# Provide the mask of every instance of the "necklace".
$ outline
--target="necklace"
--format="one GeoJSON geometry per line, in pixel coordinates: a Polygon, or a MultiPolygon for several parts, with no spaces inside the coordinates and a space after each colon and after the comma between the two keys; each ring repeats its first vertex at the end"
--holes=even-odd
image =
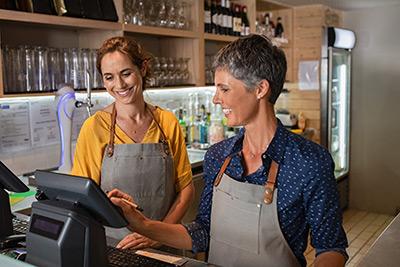
{"type": "Polygon", "coordinates": [[[255,153],[250,150],[250,144],[247,137],[246,136],[244,137],[246,148],[247,146],[247,150],[251,159],[253,159],[257,157],[255,156],[260,156],[268,147],[269,144],[266,145],[265,149],[264,149],[260,152],[255,152],[255,153]]]}

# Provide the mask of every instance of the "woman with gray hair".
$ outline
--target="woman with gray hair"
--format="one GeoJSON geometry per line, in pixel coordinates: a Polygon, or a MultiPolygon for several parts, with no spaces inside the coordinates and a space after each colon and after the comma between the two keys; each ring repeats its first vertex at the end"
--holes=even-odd
{"type": "Polygon", "coordinates": [[[251,35],[230,43],[217,54],[214,64],[216,92],[213,100],[215,104],[221,105],[229,126],[243,126],[238,135],[216,144],[207,151],[204,163],[204,176],[205,184],[196,221],[186,225],[168,224],[148,219],[120,198],[134,201],[130,196],[117,190],[110,192],[109,196],[114,203],[122,208],[133,230],[169,246],[191,250],[195,252],[208,251],[208,262],[223,266],[276,266],[283,267],[306,266],[306,260],[303,254],[307,246],[309,231],[311,235],[311,242],[316,249],[315,266],[344,266],[347,256],[346,252],[347,240],[342,225],[342,220],[332,158],[326,149],[285,129],[274,113],[274,104],[282,91],[286,70],[286,60],[283,52],[272,44],[268,38],[260,35],[251,35]]]}

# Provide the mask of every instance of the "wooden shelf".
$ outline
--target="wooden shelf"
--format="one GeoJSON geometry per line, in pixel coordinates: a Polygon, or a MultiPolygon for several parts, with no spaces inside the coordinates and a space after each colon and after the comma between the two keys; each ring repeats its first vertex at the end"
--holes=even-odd
{"type": "Polygon", "coordinates": [[[13,11],[0,9],[0,20],[12,22],[23,22],[33,24],[47,25],[52,27],[57,26],[62,26],[66,27],[87,29],[110,30],[122,30],[121,24],[117,22],[102,21],[98,20],[67,17],[51,15],[32,13],[17,11],[13,11]]]}
{"type": "Polygon", "coordinates": [[[216,34],[204,33],[204,39],[207,40],[217,41],[226,42],[230,42],[234,41],[239,38],[238,36],[220,35],[216,34]]]}
{"type": "Polygon", "coordinates": [[[132,24],[122,24],[123,31],[127,32],[138,33],[142,33],[152,35],[157,35],[175,37],[194,38],[198,38],[199,36],[198,32],[183,30],[175,29],[159,27],[147,26],[140,26],[132,24]]]}
{"type": "Polygon", "coordinates": [[[55,96],[55,92],[56,94],[55,90],[54,92],[41,92],[29,93],[11,94],[4,94],[3,93],[2,98],[17,98],[26,97],[43,96],[55,96]]]}

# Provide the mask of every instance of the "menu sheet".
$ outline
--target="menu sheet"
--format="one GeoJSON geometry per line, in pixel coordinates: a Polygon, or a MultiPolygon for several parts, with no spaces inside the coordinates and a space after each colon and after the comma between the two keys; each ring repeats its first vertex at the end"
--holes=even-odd
{"type": "Polygon", "coordinates": [[[56,144],[59,142],[59,130],[57,120],[56,102],[46,99],[39,99],[37,100],[31,100],[30,105],[30,123],[32,142],[32,146],[35,147],[56,144]]]}
{"type": "Polygon", "coordinates": [[[0,105],[0,152],[12,152],[17,151],[26,150],[30,149],[31,145],[30,133],[29,124],[29,105],[28,101],[12,101],[8,102],[2,102],[0,105]]]}

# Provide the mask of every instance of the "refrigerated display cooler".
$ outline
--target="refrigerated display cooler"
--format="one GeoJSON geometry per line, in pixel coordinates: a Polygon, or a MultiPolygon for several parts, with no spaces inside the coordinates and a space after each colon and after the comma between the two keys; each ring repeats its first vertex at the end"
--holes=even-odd
{"type": "Polygon", "coordinates": [[[349,165],[350,132],[351,74],[351,51],[354,47],[356,39],[354,31],[346,29],[330,27],[324,29],[324,37],[321,54],[321,145],[325,146],[330,152],[335,163],[335,176],[338,182],[339,190],[341,197],[342,207],[346,207],[348,203],[348,187],[349,165]]]}

